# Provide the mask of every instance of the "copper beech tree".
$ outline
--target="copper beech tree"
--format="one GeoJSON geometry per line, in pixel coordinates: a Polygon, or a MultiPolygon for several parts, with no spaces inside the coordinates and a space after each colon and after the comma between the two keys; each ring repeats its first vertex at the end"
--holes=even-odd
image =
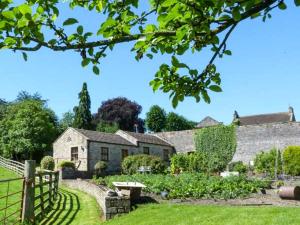
{"type": "MultiPolygon", "coordinates": [[[[283,10],[287,8],[284,0],[151,0],[147,1],[137,0],[68,0],[70,9],[79,8],[94,13],[100,14],[98,26],[95,30],[86,30],[77,19],[60,12],[62,6],[59,0],[20,0],[15,3],[11,0],[0,0],[0,48],[21,51],[25,60],[27,60],[27,52],[40,50],[42,48],[47,48],[56,51],[76,51],[82,58],[82,67],[90,66],[95,74],[100,74],[99,64],[118,43],[132,42],[132,49],[136,54],[136,59],[140,60],[145,56],[151,59],[157,54],[169,54],[171,62],[162,63],[150,84],[155,92],[159,89],[169,94],[174,107],[186,97],[191,96],[195,98],[197,102],[201,99],[209,103],[210,99],[208,91],[221,92],[221,79],[214,63],[215,59],[224,55],[231,55],[231,51],[227,47],[226,42],[230,35],[241,21],[260,17],[264,20],[271,17],[271,11],[276,8],[283,10]],[[205,48],[209,48],[212,52],[211,58],[206,65],[201,65],[196,69],[190,67],[178,59],[178,55],[183,55],[189,51],[199,54],[205,48]]],[[[300,0],[293,0],[296,6],[300,6],[300,0]]]]}

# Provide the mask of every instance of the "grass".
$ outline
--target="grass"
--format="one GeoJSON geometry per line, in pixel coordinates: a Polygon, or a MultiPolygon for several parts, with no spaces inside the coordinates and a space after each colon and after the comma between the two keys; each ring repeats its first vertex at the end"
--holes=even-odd
{"type": "Polygon", "coordinates": [[[151,204],[149,205],[139,206],[138,209],[127,215],[116,218],[110,221],[105,222],[104,225],[167,225],[240,225],[251,224],[256,225],[281,225],[285,224],[292,225],[296,225],[300,224],[300,208],[292,207],[255,207],[221,206],[208,206],[175,204],[151,204]]]}
{"type": "MultiPolygon", "coordinates": [[[[13,181],[9,182],[9,186],[8,187],[8,182],[0,182],[0,198],[7,195],[7,193],[10,194],[17,192],[22,190],[22,180],[16,180],[18,181],[13,181]]],[[[0,222],[4,217],[5,215],[5,210],[1,210],[2,209],[6,207],[6,205],[10,205],[17,202],[21,200],[22,195],[20,192],[19,194],[13,195],[7,198],[8,199],[4,198],[0,199],[0,222]]],[[[1,167],[0,168],[0,180],[10,179],[19,177],[16,173],[12,172],[1,167]]],[[[21,203],[18,203],[8,208],[6,212],[6,216],[7,216],[21,209],[21,203]]],[[[9,218],[7,222],[9,224],[16,222],[19,219],[20,215],[20,211],[14,215],[9,218]]]]}
{"type": "MultiPolygon", "coordinates": [[[[99,224],[108,225],[196,225],[243,225],[247,224],[260,225],[280,225],[285,224],[292,225],[296,225],[300,224],[300,207],[273,207],[269,206],[257,207],[217,206],[176,204],[157,204],[139,205],[137,209],[128,214],[103,223],[100,217],[100,212],[96,200],[92,197],[80,191],[69,189],[63,186],[59,192],[58,199],[54,206],[53,210],[46,215],[40,223],[42,225],[95,225],[99,224]]],[[[19,176],[14,173],[0,167],[0,180],[3,179],[17,178],[19,176]]],[[[22,181],[15,181],[10,183],[9,193],[15,192],[21,190],[22,186],[22,181]]],[[[7,183],[0,183],[0,197],[6,195],[7,191],[7,183]]],[[[19,200],[21,196],[12,196],[8,199],[8,203],[10,204],[19,200]]],[[[20,208],[18,204],[8,210],[8,214],[13,212],[20,208]]],[[[6,199],[0,199],[0,209],[6,206],[6,199]]],[[[17,220],[10,219],[7,224],[11,224],[17,220]]],[[[3,212],[0,212],[0,221],[3,217],[3,212]]]]}
{"type": "Polygon", "coordinates": [[[100,212],[97,202],[94,198],[80,191],[76,190],[72,190],[65,187],[61,187],[59,192],[58,199],[54,206],[53,210],[49,212],[40,223],[40,225],[96,225],[101,223],[100,212]]]}

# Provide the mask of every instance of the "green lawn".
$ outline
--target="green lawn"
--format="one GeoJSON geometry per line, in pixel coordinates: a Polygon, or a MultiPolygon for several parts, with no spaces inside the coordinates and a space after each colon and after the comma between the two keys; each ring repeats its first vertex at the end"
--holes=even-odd
{"type": "Polygon", "coordinates": [[[106,225],[249,225],[300,225],[300,208],[276,207],[247,207],[225,206],[209,206],[189,205],[153,204],[137,207],[139,208],[129,214],[104,223],[106,225]]]}
{"type": "Polygon", "coordinates": [[[80,191],[74,190],[69,189],[65,187],[61,187],[59,192],[58,199],[53,209],[40,223],[42,225],[96,225],[101,223],[101,214],[96,200],[92,197],[80,191]]]}
{"type": "MultiPolygon", "coordinates": [[[[101,224],[106,225],[195,225],[287,225],[296,225],[300,224],[300,207],[271,207],[267,206],[261,207],[214,206],[200,205],[170,204],[157,204],[139,205],[137,209],[128,214],[106,222],[101,221],[101,214],[98,206],[94,198],[82,192],[64,187],[61,187],[58,198],[53,210],[49,212],[40,223],[42,225],[93,225],[101,224]]],[[[0,180],[5,179],[19,177],[15,174],[0,167],[0,180]]],[[[10,183],[9,193],[15,192],[22,189],[22,181],[20,181],[10,183]]],[[[0,183],[0,197],[6,195],[7,187],[7,183],[0,183]]],[[[9,198],[9,204],[17,201],[22,196],[14,196],[9,198]]],[[[5,199],[0,199],[0,208],[4,208],[6,203],[5,199]]],[[[11,213],[21,207],[18,204],[8,211],[11,213]]],[[[0,221],[4,214],[0,212],[0,221]]],[[[8,224],[15,222],[11,219],[8,224]]]]}
{"type": "MultiPolygon", "coordinates": [[[[19,180],[15,181],[9,182],[9,187],[7,182],[0,182],[0,198],[7,195],[7,193],[9,194],[17,192],[22,190],[22,180],[19,180]]],[[[11,196],[8,199],[4,198],[0,199],[0,222],[2,220],[5,214],[4,210],[1,210],[2,209],[6,207],[6,203],[8,206],[21,200],[21,198],[22,194],[20,192],[19,194],[11,196]]],[[[0,180],[15,178],[18,178],[19,176],[13,172],[12,172],[1,167],[0,168],[0,180]]],[[[15,212],[19,209],[21,208],[21,203],[18,203],[13,206],[7,209],[6,213],[6,217],[7,216],[15,212]]],[[[8,224],[16,222],[20,215],[19,211],[17,214],[9,218],[8,223],[8,224]]]]}

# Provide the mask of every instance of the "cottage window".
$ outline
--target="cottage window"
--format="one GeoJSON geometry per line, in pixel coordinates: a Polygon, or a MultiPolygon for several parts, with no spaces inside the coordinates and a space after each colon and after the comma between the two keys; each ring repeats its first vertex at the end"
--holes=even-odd
{"type": "Polygon", "coordinates": [[[149,155],[150,154],[150,150],[149,147],[143,147],[143,153],[149,155]]]}
{"type": "Polygon", "coordinates": [[[78,161],[78,147],[72,147],[71,150],[71,161],[78,161]]]}
{"type": "Polygon", "coordinates": [[[101,150],[101,160],[104,161],[108,161],[109,159],[109,149],[105,147],[102,147],[101,150]]]}
{"type": "Polygon", "coordinates": [[[122,149],[122,160],[128,156],[128,149],[122,149]]]}
{"type": "Polygon", "coordinates": [[[164,161],[169,161],[170,159],[170,153],[168,149],[163,149],[163,157],[164,161]]]}

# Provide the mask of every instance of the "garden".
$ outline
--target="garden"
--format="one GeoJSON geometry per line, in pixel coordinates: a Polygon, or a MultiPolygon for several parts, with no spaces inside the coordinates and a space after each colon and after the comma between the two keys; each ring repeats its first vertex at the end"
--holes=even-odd
{"type": "MultiPolygon", "coordinates": [[[[98,164],[97,171],[99,171],[92,181],[98,185],[106,186],[113,189],[114,187],[113,182],[139,182],[146,186],[143,190],[143,194],[151,197],[158,201],[163,200],[181,199],[184,202],[192,199],[205,200],[211,200],[248,199],[254,196],[257,198],[265,198],[267,193],[277,197],[278,201],[271,201],[271,204],[276,204],[280,205],[280,200],[278,196],[278,188],[285,185],[295,185],[296,180],[293,184],[288,178],[300,175],[300,146],[289,146],[281,152],[277,149],[273,149],[259,153],[256,157],[253,164],[246,165],[241,162],[230,162],[235,151],[236,146],[234,126],[217,126],[215,127],[202,129],[196,132],[195,139],[197,150],[192,154],[177,154],[172,156],[169,164],[155,156],[145,155],[135,155],[126,157],[122,163],[122,175],[105,176],[105,164],[98,164]],[[142,173],[138,172],[140,167],[151,167],[151,173],[142,173]],[[226,170],[227,176],[220,176],[226,170]],[[229,175],[232,171],[234,175],[229,175]]],[[[263,200],[254,202],[256,203],[263,202],[263,200]]]]}

